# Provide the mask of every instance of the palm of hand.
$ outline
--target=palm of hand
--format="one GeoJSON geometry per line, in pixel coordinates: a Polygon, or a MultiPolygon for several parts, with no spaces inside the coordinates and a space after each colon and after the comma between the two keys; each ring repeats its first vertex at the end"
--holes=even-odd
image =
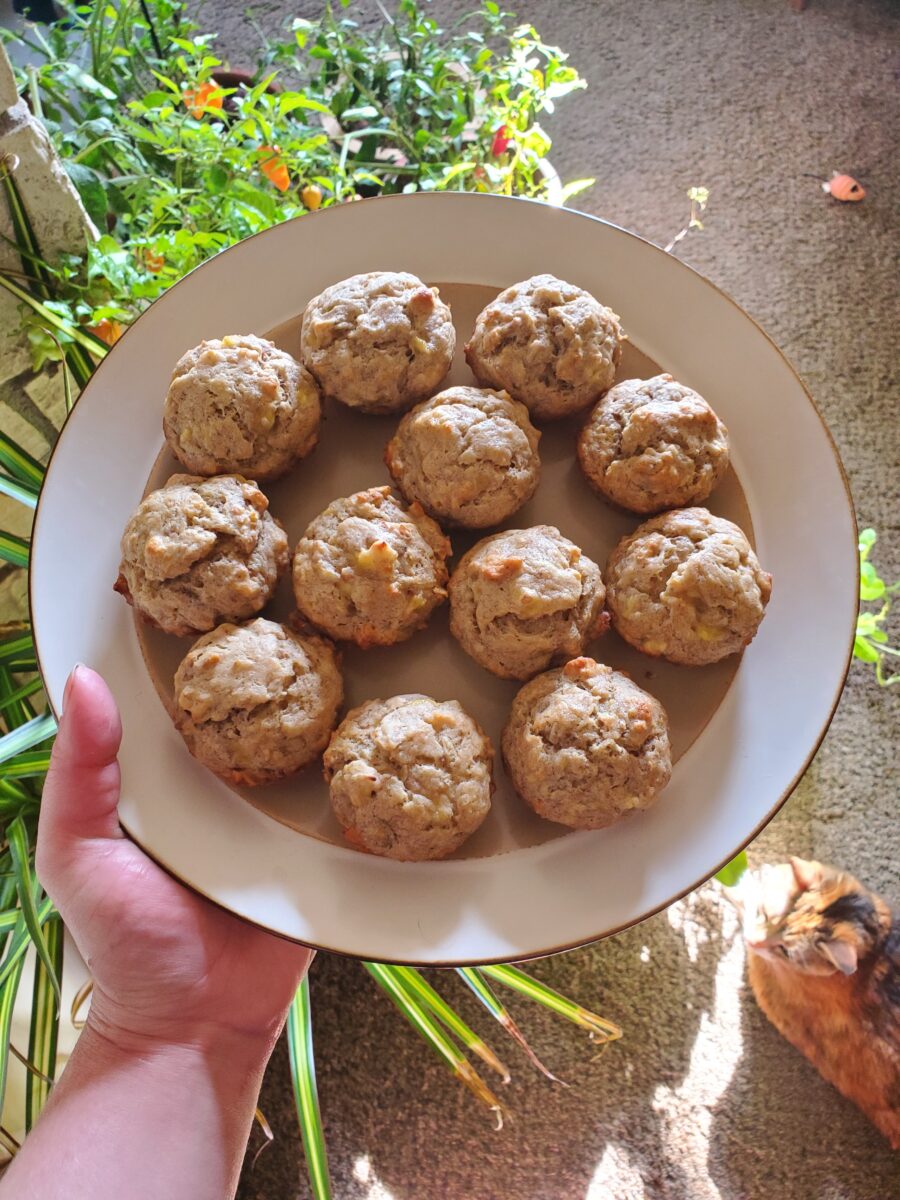
{"type": "Polygon", "coordinates": [[[103,1020],[134,1034],[176,1040],[201,1026],[251,1034],[269,1032],[290,1001],[311,952],[251,926],[182,887],[129,840],[122,836],[110,839],[86,839],[58,904],[95,981],[93,1008],[103,1020]]]}

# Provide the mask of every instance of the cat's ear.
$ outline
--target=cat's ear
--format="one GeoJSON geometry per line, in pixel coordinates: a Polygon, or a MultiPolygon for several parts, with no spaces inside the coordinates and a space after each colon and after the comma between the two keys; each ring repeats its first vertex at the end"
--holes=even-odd
{"type": "Polygon", "coordinates": [[[846,941],[836,940],[821,941],[816,945],[819,951],[838,971],[847,976],[854,974],[857,968],[858,963],[856,947],[846,941]]]}
{"type": "Polygon", "coordinates": [[[821,866],[817,863],[792,856],[790,860],[790,864],[797,884],[802,891],[812,890],[821,880],[821,866]]]}

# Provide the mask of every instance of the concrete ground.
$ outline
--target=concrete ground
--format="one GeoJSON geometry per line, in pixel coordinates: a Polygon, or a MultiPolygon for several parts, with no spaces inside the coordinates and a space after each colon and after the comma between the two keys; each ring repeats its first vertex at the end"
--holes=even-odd
{"type": "MultiPolygon", "coordinates": [[[[813,0],[801,15],[784,0],[634,0],[623,2],[520,0],[518,13],[570,52],[591,86],[546,122],[554,138],[553,159],[565,179],[594,174],[599,182],[578,205],[663,244],[685,223],[687,187],[701,183],[712,191],[705,231],[682,242],[679,254],[738,300],[774,337],[804,377],[833,431],[850,477],[860,522],[881,531],[876,559],[892,579],[900,575],[897,394],[896,199],[900,191],[896,150],[898,9],[887,0],[813,0]],[[804,172],[826,177],[834,168],[859,176],[870,192],[860,206],[833,203],[804,172]]],[[[514,1007],[538,1052],[572,1087],[553,1086],[535,1073],[513,1047],[493,1039],[516,1068],[507,1096],[512,1118],[499,1134],[354,964],[321,954],[313,970],[316,1054],[333,1180],[337,1200],[758,1200],[885,1200],[900,1187],[897,1161],[874,1130],[767,1025],[747,990],[733,915],[709,885],[667,912],[603,944],[535,964],[533,973],[623,1024],[626,1037],[598,1060],[580,1031],[523,1003],[514,1007]]],[[[899,903],[896,740],[898,700],[877,688],[870,670],[856,663],[830,733],[795,795],[751,849],[754,862],[778,860],[791,852],[841,864],[899,903]]],[[[242,1179],[241,1200],[308,1197],[283,1045],[272,1060],[260,1101],[277,1139],[242,1179]]],[[[237,64],[246,36],[243,0],[216,0],[213,27],[237,64]]],[[[253,6],[260,23],[273,27],[287,14],[314,15],[319,3],[274,1],[253,6]]],[[[481,1029],[493,1033],[452,977],[437,983],[481,1029]]],[[[445,21],[474,7],[474,0],[436,0],[432,9],[445,21]]]]}

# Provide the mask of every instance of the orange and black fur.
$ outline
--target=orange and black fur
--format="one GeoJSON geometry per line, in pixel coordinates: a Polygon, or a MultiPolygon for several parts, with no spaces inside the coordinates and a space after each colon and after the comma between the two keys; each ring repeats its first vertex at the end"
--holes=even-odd
{"type": "Polygon", "coordinates": [[[789,864],[766,868],[751,878],[742,898],[750,983],[761,1009],[780,1032],[811,1061],[818,1071],[866,1114],[896,1149],[900,1149],[900,918],[894,920],[886,903],[861,885],[855,878],[834,868],[794,858],[789,864]]]}

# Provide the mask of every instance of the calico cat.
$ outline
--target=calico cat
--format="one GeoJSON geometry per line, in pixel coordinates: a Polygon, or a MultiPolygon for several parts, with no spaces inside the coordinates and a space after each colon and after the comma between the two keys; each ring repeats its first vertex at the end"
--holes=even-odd
{"type": "Polygon", "coordinates": [[[900,918],[893,920],[888,906],[851,876],[832,867],[792,857],[790,863],[761,869],[741,882],[741,903],[750,982],[759,1006],[777,1029],[814,1064],[821,1075],[859,1106],[896,1149],[900,1149],[900,918]]]}

